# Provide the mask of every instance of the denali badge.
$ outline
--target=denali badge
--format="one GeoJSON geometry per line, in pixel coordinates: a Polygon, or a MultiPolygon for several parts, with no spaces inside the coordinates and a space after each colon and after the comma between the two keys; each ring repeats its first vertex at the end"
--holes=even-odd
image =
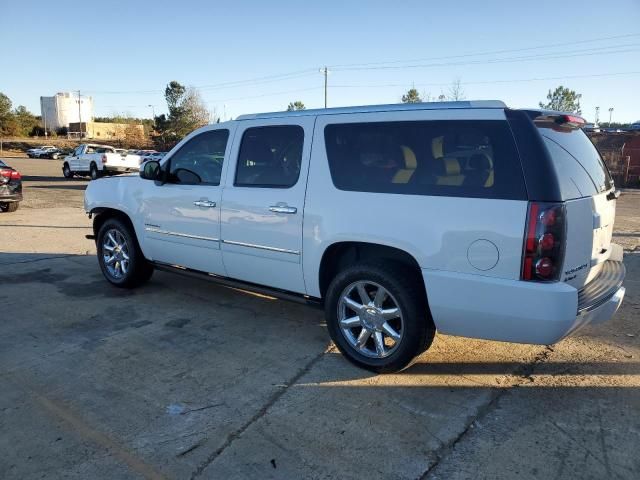
{"type": "Polygon", "coordinates": [[[568,270],[564,272],[566,274],[564,275],[569,275],[587,267],[588,265],[589,264],[585,263],[579,266],[568,270]]]}

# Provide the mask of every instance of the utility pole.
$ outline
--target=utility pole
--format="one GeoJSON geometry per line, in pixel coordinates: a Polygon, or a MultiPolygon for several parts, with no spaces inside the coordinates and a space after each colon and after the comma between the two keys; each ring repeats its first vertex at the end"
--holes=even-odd
{"type": "Polygon", "coordinates": [[[329,72],[327,66],[323,66],[325,67],[320,69],[320,73],[323,73],[324,77],[324,107],[326,110],[327,106],[327,98],[328,88],[327,90],[328,84],[328,74],[329,72]]]}
{"type": "Polygon", "coordinates": [[[594,126],[597,127],[599,126],[599,112],[600,108],[601,107],[597,106],[595,108],[595,119],[594,126]]]}
{"type": "Polygon", "coordinates": [[[611,107],[607,110],[609,110],[609,127],[611,127],[612,119],[612,113],[614,109],[615,108],[611,107]]]}
{"type": "Polygon", "coordinates": [[[79,121],[79,125],[80,137],[80,141],[82,141],[82,127],[81,108],[81,93],[79,89],[78,92],[78,101],[79,121]]]}
{"type": "Polygon", "coordinates": [[[152,110],[153,122],[154,127],[155,125],[155,112],[154,105],[149,104],[148,107],[150,107],[152,110]]]}

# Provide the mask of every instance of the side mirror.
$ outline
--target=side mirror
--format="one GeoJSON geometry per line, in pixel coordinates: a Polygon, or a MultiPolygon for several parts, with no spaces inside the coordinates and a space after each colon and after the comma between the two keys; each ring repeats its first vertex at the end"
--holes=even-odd
{"type": "Polygon", "coordinates": [[[144,163],[141,171],[140,169],[140,177],[147,180],[159,180],[161,171],[160,165],[158,161],[151,160],[144,163]]]}

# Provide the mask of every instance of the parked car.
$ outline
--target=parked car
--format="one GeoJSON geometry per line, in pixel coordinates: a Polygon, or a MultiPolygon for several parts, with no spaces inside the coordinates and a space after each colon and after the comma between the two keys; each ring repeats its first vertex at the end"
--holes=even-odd
{"type": "Polygon", "coordinates": [[[67,155],[73,151],[67,150],[69,149],[51,148],[53,149],[48,149],[48,150],[41,153],[38,157],[39,158],[58,159],[63,157],[67,155]]]}
{"type": "Polygon", "coordinates": [[[23,200],[22,191],[22,185],[21,174],[16,170],[0,160],[0,212],[13,212],[17,210],[19,206],[19,202],[23,200]]]}
{"type": "Polygon", "coordinates": [[[49,150],[57,148],[54,146],[49,145],[47,146],[43,146],[30,149],[29,148],[26,152],[29,158],[37,158],[43,153],[49,150]]]}
{"type": "Polygon", "coordinates": [[[143,163],[150,160],[154,160],[159,161],[163,159],[166,154],[166,152],[153,152],[146,155],[142,157],[142,163],[143,163]]]}
{"type": "Polygon", "coordinates": [[[496,101],[467,101],[296,111],[241,116],[234,121],[203,127],[186,137],[160,161],[146,161],[140,175],[93,181],[85,192],[85,210],[93,219],[99,265],[106,279],[116,287],[133,288],[147,282],[156,268],[188,274],[280,297],[324,305],[328,331],[340,351],[355,364],[381,373],[402,369],[431,345],[436,329],[446,334],[522,343],[551,344],[585,325],[607,321],[616,311],[624,298],[622,248],[611,241],[618,193],[600,156],[580,127],[585,121],[573,115],[536,109],[515,111],[496,101]]]}
{"type": "Polygon", "coordinates": [[[123,173],[127,172],[138,171],[141,160],[140,156],[136,155],[116,153],[114,147],[94,144],[81,144],[69,156],[65,157],[62,170],[65,178],[70,178],[76,175],[88,175],[95,180],[104,174],[123,173]]]}

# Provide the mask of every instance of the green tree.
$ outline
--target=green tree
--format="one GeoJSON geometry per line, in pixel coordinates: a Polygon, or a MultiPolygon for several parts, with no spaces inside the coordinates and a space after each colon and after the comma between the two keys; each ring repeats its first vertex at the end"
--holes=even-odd
{"type": "Polygon", "coordinates": [[[290,102],[287,108],[287,111],[291,111],[304,110],[306,109],[306,107],[302,101],[296,100],[298,101],[290,102]]]}
{"type": "Polygon", "coordinates": [[[9,135],[13,134],[12,130],[15,128],[13,112],[11,111],[12,103],[8,96],[0,92],[0,134],[9,135]]]}
{"type": "Polygon", "coordinates": [[[547,103],[540,102],[539,106],[545,109],[557,111],[581,114],[580,100],[582,95],[562,86],[558,86],[553,92],[550,89],[547,96],[547,103]]]}
{"type": "Polygon", "coordinates": [[[167,148],[176,143],[189,133],[198,128],[209,123],[209,113],[204,102],[199,93],[195,88],[188,88],[175,81],[171,81],[167,86],[165,90],[165,97],[168,109],[168,115],[163,114],[155,118],[155,129],[157,133],[157,142],[161,148],[167,148]]]}
{"type": "Polygon", "coordinates": [[[40,125],[40,119],[27,110],[25,106],[20,105],[14,110],[13,115],[17,130],[16,134],[20,136],[26,136],[34,132],[40,125]]]}
{"type": "Polygon", "coordinates": [[[418,103],[422,102],[422,100],[419,94],[419,92],[414,88],[412,88],[407,91],[407,93],[402,96],[402,102],[405,103],[418,103]]]}

